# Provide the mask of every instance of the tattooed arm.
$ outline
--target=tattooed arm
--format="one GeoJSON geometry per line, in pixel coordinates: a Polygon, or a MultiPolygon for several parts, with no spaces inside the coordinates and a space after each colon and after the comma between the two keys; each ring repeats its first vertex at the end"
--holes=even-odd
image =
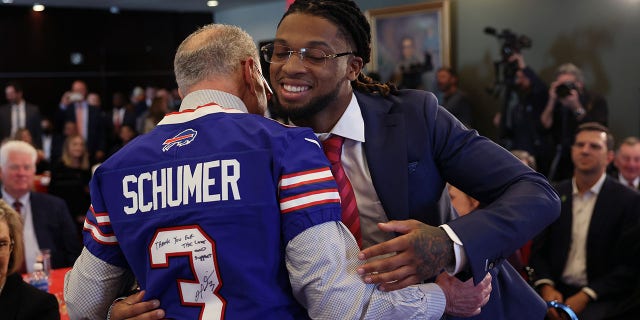
{"type": "Polygon", "coordinates": [[[413,220],[405,221],[392,221],[388,223],[380,223],[379,227],[384,231],[393,231],[404,234],[391,240],[373,246],[363,250],[358,258],[363,260],[391,252],[396,252],[395,255],[385,258],[371,261],[363,265],[356,271],[363,276],[366,283],[381,283],[380,288],[384,291],[396,290],[439,275],[444,269],[453,270],[455,265],[455,256],[452,241],[444,230],[413,220]]]}

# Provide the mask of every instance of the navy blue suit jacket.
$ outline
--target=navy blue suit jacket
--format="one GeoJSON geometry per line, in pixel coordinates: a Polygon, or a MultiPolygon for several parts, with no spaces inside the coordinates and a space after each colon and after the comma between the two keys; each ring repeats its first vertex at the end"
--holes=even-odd
{"type": "Polygon", "coordinates": [[[524,165],[507,151],[475,131],[467,129],[445,109],[438,106],[436,98],[430,93],[414,90],[402,90],[396,95],[385,97],[355,92],[365,123],[365,153],[375,189],[390,220],[415,219],[435,226],[447,222],[462,241],[468,259],[469,271],[477,284],[489,271],[494,277],[491,299],[477,318],[495,319],[520,318],[542,319],[546,309],[540,299],[522,279],[514,277],[516,273],[504,260],[558,217],[560,208],[558,196],[544,177],[524,165]],[[445,182],[449,182],[480,201],[485,207],[450,222],[452,216],[441,209],[448,207],[438,202],[445,186],[445,182]]]}
{"type": "MultiPolygon", "coordinates": [[[[587,264],[586,268],[589,287],[598,294],[598,300],[616,299],[630,290],[629,286],[633,285],[633,274],[638,272],[626,264],[621,263],[624,253],[615,249],[628,248],[629,244],[622,243],[622,235],[627,233],[629,229],[637,225],[640,214],[640,194],[621,184],[612,178],[607,176],[595,204],[587,236],[587,264]]],[[[557,283],[561,282],[561,278],[567,259],[571,243],[572,215],[572,187],[571,180],[564,180],[556,186],[562,202],[562,206],[560,218],[552,224],[539,236],[535,238],[532,248],[531,265],[536,271],[537,279],[550,279],[557,283]]]]}
{"type": "Polygon", "coordinates": [[[79,255],[82,248],[82,242],[75,224],[64,201],[57,197],[43,193],[33,192],[30,195],[30,201],[33,223],[39,247],[51,249],[51,258],[52,268],[71,267],[79,255]]]}
{"type": "MultiPolygon", "coordinates": [[[[105,120],[102,112],[97,106],[87,105],[88,115],[88,127],[87,125],[88,134],[86,144],[92,158],[94,156],[96,151],[101,151],[106,152],[105,127],[105,120]]],[[[76,122],[75,104],[70,104],[66,110],[66,121],[76,122]]]]}

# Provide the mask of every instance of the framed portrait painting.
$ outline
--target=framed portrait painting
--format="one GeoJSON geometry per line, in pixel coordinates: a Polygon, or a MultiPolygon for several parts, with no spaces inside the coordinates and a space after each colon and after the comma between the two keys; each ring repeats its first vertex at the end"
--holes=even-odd
{"type": "Polygon", "coordinates": [[[449,4],[448,0],[442,0],[409,5],[368,10],[366,14],[370,22],[372,30],[372,51],[371,62],[367,68],[366,73],[377,78],[382,82],[391,81],[401,88],[408,88],[421,89],[435,91],[435,72],[440,66],[450,66],[450,45],[449,4]]]}

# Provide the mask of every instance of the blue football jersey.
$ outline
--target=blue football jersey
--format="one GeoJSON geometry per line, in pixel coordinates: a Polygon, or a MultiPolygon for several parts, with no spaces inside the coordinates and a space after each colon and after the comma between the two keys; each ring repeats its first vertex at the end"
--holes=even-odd
{"type": "Polygon", "coordinates": [[[159,299],[168,319],[305,319],[307,313],[292,297],[284,256],[287,242],[309,227],[329,221],[340,221],[340,198],[327,161],[313,132],[308,129],[287,127],[269,119],[210,104],[167,115],[154,130],[133,140],[102,164],[96,171],[90,185],[92,203],[84,227],[84,244],[92,254],[108,263],[132,270],[143,289],[147,290],[146,299],[159,299]]]}

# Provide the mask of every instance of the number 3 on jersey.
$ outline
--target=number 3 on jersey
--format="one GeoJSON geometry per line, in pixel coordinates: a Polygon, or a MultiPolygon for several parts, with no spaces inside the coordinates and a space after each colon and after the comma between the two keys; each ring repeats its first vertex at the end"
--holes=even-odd
{"type": "Polygon", "coordinates": [[[224,299],[217,294],[222,284],[219,277],[215,252],[215,244],[207,234],[197,225],[192,225],[158,229],[149,246],[150,259],[152,268],[169,268],[169,258],[179,256],[187,256],[190,260],[190,266],[195,279],[177,279],[182,305],[201,307],[200,319],[222,319],[225,305],[224,299]]]}

